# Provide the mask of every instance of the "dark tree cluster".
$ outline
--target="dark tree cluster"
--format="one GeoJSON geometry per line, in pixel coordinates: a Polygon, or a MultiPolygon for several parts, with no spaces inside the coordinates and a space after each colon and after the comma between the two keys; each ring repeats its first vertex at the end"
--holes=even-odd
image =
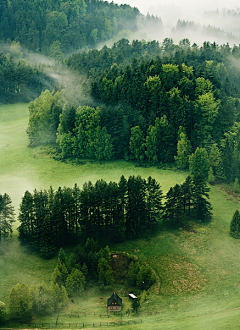
{"type": "Polygon", "coordinates": [[[51,188],[47,191],[38,191],[36,190],[32,193],[26,191],[22,199],[19,212],[19,218],[20,225],[18,229],[20,240],[29,244],[38,251],[45,257],[50,257],[54,254],[55,247],[60,246],[78,238],[80,234],[86,237],[95,237],[99,238],[104,237],[114,241],[121,239],[125,236],[130,238],[138,236],[142,227],[150,227],[159,219],[162,208],[162,193],[160,185],[154,179],[150,177],[146,180],[138,176],[130,176],[127,180],[123,175],[119,182],[110,182],[108,183],[103,180],[98,180],[94,185],[90,182],[84,184],[81,190],[76,184],[73,188],[61,187],[56,191],[51,188]]]}
{"type": "Polygon", "coordinates": [[[210,220],[212,215],[211,210],[212,210],[211,203],[208,201],[210,188],[208,188],[206,180],[201,173],[196,173],[195,175],[187,177],[184,183],[180,184],[182,185],[177,184],[168,191],[165,197],[166,201],[164,207],[164,216],[163,220],[169,221],[173,224],[178,222],[182,220],[185,213],[189,217],[191,213],[191,218],[195,218],[200,221],[205,221],[210,220]]]}

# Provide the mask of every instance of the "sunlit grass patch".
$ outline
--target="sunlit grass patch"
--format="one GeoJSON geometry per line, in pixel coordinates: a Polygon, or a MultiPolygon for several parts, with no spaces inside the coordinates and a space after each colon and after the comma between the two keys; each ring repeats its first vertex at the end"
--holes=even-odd
{"type": "Polygon", "coordinates": [[[206,286],[207,280],[204,274],[198,266],[188,261],[183,257],[170,255],[166,255],[162,256],[158,256],[158,260],[157,269],[160,276],[162,280],[160,292],[161,294],[166,295],[177,294],[183,292],[195,292],[201,290],[206,286]]]}

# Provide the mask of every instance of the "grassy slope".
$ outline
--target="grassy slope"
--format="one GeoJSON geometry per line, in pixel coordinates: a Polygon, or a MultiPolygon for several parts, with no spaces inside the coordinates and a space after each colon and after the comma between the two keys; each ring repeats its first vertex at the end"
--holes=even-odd
{"type": "MultiPolygon", "coordinates": [[[[214,214],[212,223],[204,226],[204,229],[199,228],[196,234],[185,232],[184,230],[167,232],[163,231],[148,240],[134,240],[112,248],[116,250],[124,250],[140,257],[154,268],[161,279],[160,295],[151,294],[148,301],[143,304],[140,313],[143,323],[128,328],[158,329],[160,324],[163,329],[223,329],[237,329],[237,321],[240,315],[239,283],[240,265],[239,259],[240,251],[239,241],[229,237],[228,233],[230,220],[239,203],[237,199],[225,194],[221,187],[215,185],[211,190],[211,199],[214,214]]],[[[11,196],[14,205],[17,209],[25,190],[46,189],[51,185],[55,188],[59,186],[72,186],[75,182],[81,186],[83,182],[90,180],[94,182],[101,178],[108,181],[113,180],[117,181],[123,173],[126,177],[139,174],[144,177],[151,175],[160,182],[165,192],[172,186],[183,181],[186,173],[159,170],[155,168],[136,168],[131,164],[121,161],[102,164],[95,163],[76,166],[55,161],[48,157],[41,155],[40,150],[36,151],[27,147],[27,137],[25,133],[28,114],[27,104],[0,106],[0,193],[6,192],[11,196]]],[[[0,300],[6,301],[7,293],[13,284],[24,281],[29,284],[48,279],[55,265],[55,260],[45,261],[34,255],[30,255],[26,258],[27,249],[20,246],[16,239],[11,242],[2,244],[1,248],[5,253],[0,256],[0,300]]],[[[99,302],[99,294],[91,292],[84,300],[80,299],[71,307],[82,311],[88,303],[93,312],[97,306],[103,313],[105,299],[99,302]]],[[[63,317],[63,322],[71,321],[63,317]]]]}

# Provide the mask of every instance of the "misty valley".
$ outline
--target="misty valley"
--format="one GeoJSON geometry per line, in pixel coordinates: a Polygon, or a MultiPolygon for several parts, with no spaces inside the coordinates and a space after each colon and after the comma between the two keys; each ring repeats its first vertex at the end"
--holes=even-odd
{"type": "Polygon", "coordinates": [[[137,7],[100,0],[1,0],[0,5],[0,268],[0,328],[74,329],[100,327],[104,329],[110,327],[132,329],[237,329],[240,312],[240,277],[240,213],[240,44],[239,8],[205,9],[199,15],[201,21],[173,13],[168,23],[163,9],[162,16],[141,13],[137,7]]]}

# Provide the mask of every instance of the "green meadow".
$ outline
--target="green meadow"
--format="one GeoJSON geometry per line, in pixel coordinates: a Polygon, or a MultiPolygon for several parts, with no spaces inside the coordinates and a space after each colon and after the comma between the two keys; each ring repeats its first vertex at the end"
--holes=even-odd
{"type": "MultiPolygon", "coordinates": [[[[69,316],[72,312],[76,314],[82,312],[87,314],[80,316],[81,322],[87,324],[112,321],[116,323],[120,320],[119,316],[99,317],[100,314],[106,314],[106,300],[115,289],[123,299],[123,306],[122,321],[135,320],[141,320],[141,323],[125,325],[123,329],[239,329],[240,305],[240,241],[229,237],[229,225],[234,212],[239,206],[240,198],[227,193],[226,187],[221,185],[213,185],[211,189],[210,198],[213,208],[213,217],[211,222],[206,224],[198,223],[191,223],[196,232],[189,232],[182,228],[167,230],[164,226],[147,238],[129,241],[110,247],[112,251],[123,251],[134,255],[151,266],[159,279],[151,289],[148,298],[142,305],[137,315],[133,314],[127,316],[125,312],[130,307],[125,288],[117,286],[108,291],[101,291],[97,288],[91,287],[80,297],[69,303],[68,307],[59,314],[59,321],[64,323],[79,322],[69,316]]],[[[145,168],[135,167],[133,163],[123,161],[101,162],[87,162],[82,165],[77,165],[56,161],[40,148],[33,149],[28,147],[28,140],[26,132],[28,119],[28,104],[16,104],[0,106],[0,193],[8,193],[12,199],[17,214],[21,198],[26,190],[41,189],[48,189],[51,185],[55,190],[60,186],[72,186],[76,183],[81,187],[83,183],[89,180],[93,182],[101,178],[107,181],[118,181],[121,176],[140,175],[145,178],[150,175],[160,183],[164,192],[177,183],[183,183],[188,172],[158,169],[154,167],[145,168]]],[[[8,302],[8,295],[11,287],[19,282],[24,282],[28,284],[49,281],[52,272],[56,264],[56,259],[44,260],[19,244],[16,229],[19,223],[15,222],[13,237],[0,244],[0,301],[8,302]]],[[[36,322],[55,322],[57,316],[53,315],[36,320],[36,322]]]]}

